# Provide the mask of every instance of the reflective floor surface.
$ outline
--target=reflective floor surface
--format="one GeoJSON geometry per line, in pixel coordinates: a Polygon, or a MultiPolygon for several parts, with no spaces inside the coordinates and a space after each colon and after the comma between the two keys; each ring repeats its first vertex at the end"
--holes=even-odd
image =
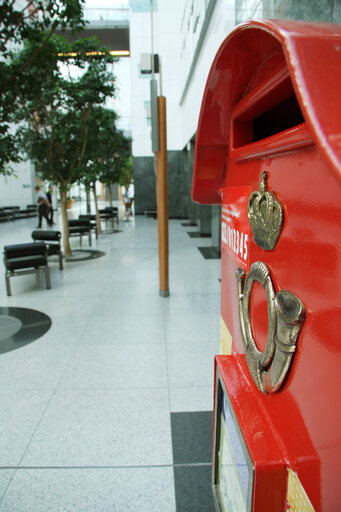
{"type": "MultiPolygon", "coordinates": [[[[126,222],[120,221],[119,232],[102,234],[90,249],[84,236],[82,249],[103,252],[105,256],[64,262],[64,270],[60,272],[57,258],[50,258],[51,290],[46,290],[44,276],[27,275],[11,278],[12,297],[6,295],[4,268],[0,293],[0,343],[20,343],[0,354],[0,512],[155,512],[213,512],[214,508],[210,487],[210,470],[213,391],[213,357],[219,350],[220,284],[220,259],[204,259],[198,248],[212,245],[210,238],[189,237],[187,232],[198,228],[182,226],[183,220],[169,220],[170,266],[170,297],[164,298],[159,296],[156,219],[138,216],[126,222]],[[39,312],[52,323],[43,330],[40,321],[32,322],[39,312]],[[33,310],[32,315],[15,316],[12,307],[33,310]],[[35,334],[28,344],[24,342],[27,321],[35,334]]],[[[31,241],[31,231],[36,227],[36,218],[0,224],[1,246],[31,241]]],[[[75,238],[70,241],[75,251],[80,251],[79,240],[75,238]]]]}

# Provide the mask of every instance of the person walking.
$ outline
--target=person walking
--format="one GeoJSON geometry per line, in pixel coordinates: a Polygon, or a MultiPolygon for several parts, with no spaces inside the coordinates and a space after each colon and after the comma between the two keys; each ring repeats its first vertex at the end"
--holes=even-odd
{"type": "Polygon", "coordinates": [[[40,187],[36,186],[35,190],[37,194],[38,213],[39,219],[37,228],[42,228],[42,220],[43,216],[45,218],[48,225],[51,226],[51,222],[49,218],[48,217],[48,213],[50,204],[45,194],[45,193],[40,190],[40,187]]]}
{"type": "Polygon", "coordinates": [[[54,223],[53,216],[54,216],[52,200],[53,188],[52,184],[50,184],[47,193],[46,191],[46,196],[48,201],[50,204],[49,215],[48,215],[51,225],[55,224],[54,223]]]}

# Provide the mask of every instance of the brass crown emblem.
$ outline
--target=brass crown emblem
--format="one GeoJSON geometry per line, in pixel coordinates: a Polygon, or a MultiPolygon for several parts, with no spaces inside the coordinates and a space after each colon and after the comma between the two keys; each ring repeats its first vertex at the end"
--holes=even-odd
{"type": "Polygon", "coordinates": [[[283,209],[282,205],[277,199],[273,192],[268,192],[267,189],[266,172],[263,170],[261,181],[259,187],[259,191],[255,191],[250,194],[248,202],[248,218],[255,241],[258,246],[265,250],[273,250],[280,235],[283,225],[283,209]]]}

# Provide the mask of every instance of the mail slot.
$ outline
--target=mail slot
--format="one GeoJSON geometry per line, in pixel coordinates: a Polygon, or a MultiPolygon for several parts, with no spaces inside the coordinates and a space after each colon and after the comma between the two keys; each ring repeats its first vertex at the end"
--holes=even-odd
{"type": "Polygon", "coordinates": [[[340,393],[341,385],[341,183],[341,25],[291,21],[260,20],[239,25],[221,45],[210,69],[203,98],[197,131],[192,194],[193,200],[202,204],[222,204],[221,317],[221,355],[215,357],[215,392],[212,482],[217,511],[225,512],[336,511],[340,509],[341,423],[340,393]]]}

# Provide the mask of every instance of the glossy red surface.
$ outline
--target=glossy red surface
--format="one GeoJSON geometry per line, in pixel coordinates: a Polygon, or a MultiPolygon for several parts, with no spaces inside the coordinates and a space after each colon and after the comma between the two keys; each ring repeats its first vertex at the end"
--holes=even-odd
{"type": "Polygon", "coordinates": [[[337,176],[341,176],[341,142],[340,125],[341,111],[340,92],[341,72],[341,25],[281,20],[264,20],[242,24],[233,31],[221,45],[212,64],[204,93],[197,131],[192,196],[194,201],[207,204],[221,203],[218,188],[222,183],[226,168],[230,138],[231,111],[240,99],[269,75],[281,62],[285,62],[302,112],[310,134],[326,160],[327,164],[337,176]]]}
{"type": "MultiPolygon", "coordinates": [[[[275,290],[287,290],[294,293],[305,305],[306,319],[298,339],[297,348],[288,376],[278,392],[264,396],[254,384],[245,363],[239,323],[237,287],[235,273],[241,263],[230,250],[222,243],[222,285],[221,314],[232,336],[232,355],[219,358],[222,374],[229,392],[234,396],[236,411],[244,437],[255,457],[273,459],[271,436],[260,441],[250,433],[248,411],[252,410],[249,389],[254,397],[254,417],[261,413],[258,431],[260,438],[270,425],[287,465],[296,472],[316,512],[331,512],[339,510],[341,501],[341,487],[337,480],[341,465],[341,425],[340,392],[341,344],[339,340],[341,328],[341,108],[341,27],[334,25],[285,21],[259,21],[239,26],[222,44],[212,65],[203,99],[198,129],[192,194],[195,201],[216,204],[236,190],[258,190],[262,171],[266,171],[268,178],[268,190],[274,192],[284,209],[284,226],[275,249],[267,252],[256,245],[250,232],[248,262],[243,266],[247,273],[252,262],[263,261],[269,267],[275,290]],[[280,124],[269,131],[256,133],[257,124],[267,123],[263,113],[276,120],[295,110],[295,95],[303,118],[293,114],[288,128],[282,130],[280,124]],[[225,362],[230,357],[236,358],[232,379],[225,362]],[[285,103],[289,94],[290,108],[285,103]]],[[[255,286],[251,298],[251,319],[253,332],[260,349],[264,348],[267,333],[266,296],[261,286],[255,286]]],[[[261,498],[255,496],[254,511],[273,512],[264,505],[256,505],[261,498]]]]}
{"type": "Polygon", "coordinates": [[[283,504],[286,498],[286,463],[285,456],[278,441],[277,434],[268,418],[267,414],[264,414],[263,397],[255,394],[253,388],[247,378],[240,378],[247,370],[243,356],[235,355],[229,357],[217,355],[215,363],[215,373],[219,375],[228,393],[238,423],[241,428],[243,437],[246,442],[247,448],[254,466],[254,478],[252,498],[254,512],[284,512],[283,504]]]}

